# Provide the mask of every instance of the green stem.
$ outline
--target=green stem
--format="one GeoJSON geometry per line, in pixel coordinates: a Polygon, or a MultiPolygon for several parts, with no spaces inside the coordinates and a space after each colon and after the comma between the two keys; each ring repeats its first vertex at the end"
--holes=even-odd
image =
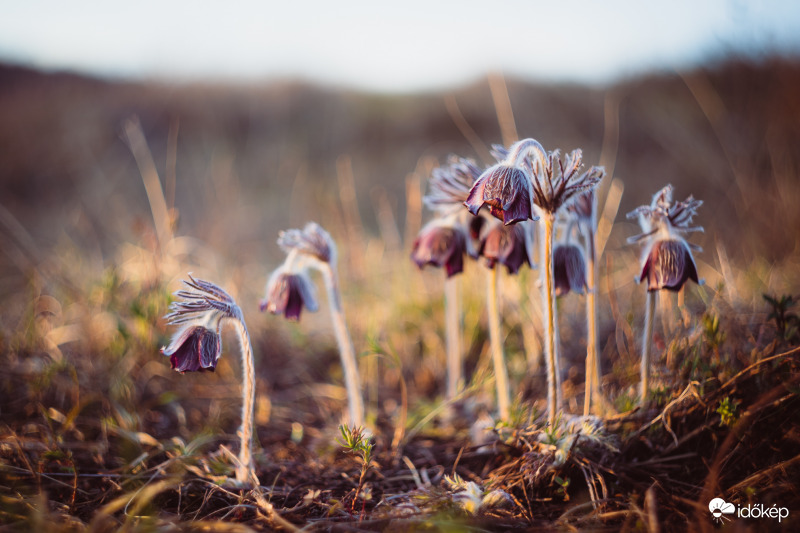
{"type": "Polygon", "coordinates": [[[494,366],[496,386],[498,399],[498,409],[501,420],[508,420],[509,416],[510,396],[509,380],[504,358],[500,329],[500,319],[497,300],[498,266],[489,269],[487,280],[487,299],[490,342],[494,366]]]}

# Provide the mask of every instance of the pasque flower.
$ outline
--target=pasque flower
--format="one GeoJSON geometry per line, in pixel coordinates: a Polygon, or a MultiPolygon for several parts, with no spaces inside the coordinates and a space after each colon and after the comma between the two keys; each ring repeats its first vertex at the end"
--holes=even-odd
{"type": "Polygon", "coordinates": [[[554,246],[553,261],[555,292],[556,296],[562,296],[571,291],[582,294],[587,287],[586,276],[586,268],[583,253],[579,247],[573,244],[564,243],[554,246]]]}
{"type": "Polygon", "coordinates": [[[413,243],[411,257],[420,269],[427,265],[433,265],[437,267],[444,267],[448,278],[462,272],[464,263],[464,255],[467,250],[467,236],[463,224],[459,224],[457,216],[450,215],[445,217],[436,218],[424,226],[413,243]]]}
{"type": "Polygon", "coordinates": [[[278,244],[287,254],[284,263],[272,273],[267,284],[265,300],[261,303],[261,310],[268,310],[275,314],[283,313],[287,319],[299,319],[303,305],[312,312],[317,310],[317,302],[315,292],[306,270],[313,269],[321,273],[326,287],[331,316],[343,366],[348,397],[349,413],[348,424],[353,427],[361,427],[364,421],[364,408],[354,348],[345,321],[342,307],[337,268],[337,251],[335,243],[328,232],[315,222],[310,222],[302,229],[291,229],[281,232],[278,239],[278,244]]]}
{"type": "Polygon", "coordinates": [[[470,217],[463,209],[463,204],[481,171],[472,160],[451,156],[446,164],[433,170],[428,185],[428,192],[422,200],[437,216],[424,226],[413,243],[411,258],[421,270],[426,265],[442,266],[447,274],[444,282],[445,304],[445,342],[447,354],[447,396],[450,400],[455,397],[461,382],[462,372],[457,279],[455,275],[462,272],[464,267],[464,255],[477,256],[470,233],[476,221],[480,223],[483,217],[470,217]]]}
{"type": "Polygon", "coordinates": [[[682,288],[686,281],[690,279],[696,283],[699,283],[696,266],[690,248],[683,239],[664,239],[655,241],[650,245],[638,281],[647,281],[647,287],[649,291],[663,289],[678,291],[682,288]]]}
{"type": "Polygon", "coordinates": [[[654,195],[650,206],[642,206],[627,214],[628,219],[637,218],[643,233],[629,238],[628,243],[644,242],[640,273],[636,282],[647,281],[648,292],[663,289],[679,291],[688,279],[700,284],[695,262],[691,250],[702,251],[698,246],[690,244],[684,239],[683,235],[690,232],[703,232],[703,227],[690,227],[691,222],[702,202],[690,196],[683,202],[672,202],[672,186],[668,185],[654,195]]]}
{"type": "Polygon", "coordinates": [[[314,287],[307,273],[301,270],[293,273],[286,268],[279,268],[271,275],[266,287],[266,297],[260,304],[260,311],[266,310],[273,314],[283,314],[288,320],[299,320],[303,307],[314,313],[318,310],[318,304],[314,287]]]}
{"type": "Polygon", "coordinates": [[[650,206],[641,206],[627,215],[628,219],[637,218],[643,233],[629,238],[628,243],[644,242],[640,273],[636,282],[647,281],[645,320],[642,345],[640,393],[640,404],[645,404],[649,386],[649,360],[657,291],[661,289],[679,291],[689,279],[701,284],[691,250],[700,250],[699,247],[689,244],[682,236],[690,232],[703,231],[703,227],[690,227],[691,222],[702,202],[690,196],[684,201],[672,203],[672,186],[668,185],[654,195],[650,206]]]}
{"type": "Polygon", "coordinates": [[[483,171],[471,159],[461,158],[454,156],[450,156],[446,165],[434,169],[428,184],[429,190],[423,200],[426,206],[440,216],[444,216],[455,211],[460,211],[463,204],[467,199],[474,184],[483,171]]]}
{"type": "Polygon", "coordinates": [[[180,372],[209,371],[214,371],[222,350],[221,337],[217,332],[202,325],[187,325],[177,331],[169,345],[161,350],[163,354],[169,356],[172,369],[180,372]]]}
{"type": "MultiPolygon", "coordinates": [[[[606,173],[602,168],[594,166],[582,172],[582,150],[575,150],[562,159],[559,150],[546,152],[540,143],[533,139],[524,139],[513,144],[507,149],[500,146],[493,147],[495,156],[503,159],[501,164],[493,168],[498,172],[501,168],[512,167],[522,174],[514,174],[515,178],[520,175],[527,177],[527,192],[530,200],[543,220],[540,239],[543,260],[542,283],[545,308],[546,357],[548,376],[548,422],[553,426],[561,402],[560,382],[557,352],[558,343],[556,331],[557,311],[555,304],[554,258],[553,245],[555,219],[559,211],[573,203],[581,194],[593,189],[606,173]]],[[[511,221],[517,218],[518,211],[509,208],[511,221]]],[[[510,178],[496,183],[515,184],[519,181],[510,178]]],[[[522,193],[526,187],[518,186],[512,190],[522,193]]],[[[506,199],[507,206],[513,204],[506,199]]],[[[483,176],[491,175],[488,170],[483,176]]]]}
{"type": "Polygon", "coordinates": [[[194,278],[189,274],[189,281],[183,281],[187,288],[175,292],[175,296],[181,298],[170,305],[170,313],[165,316],[168,324],[180,326],[169,345],[161,349],[162,354],[169,356],[172,368],[180,372],[214,370],[222,351],[220,332],[223,320],[230,320],[234,325],[239,338],[242,361],[242,419],[240,452],[236,469],[236,481],[241,484],[259,484],[253,465],[251,450],[254,424],[255,376],[252,347],[241,309],[230,295],[214,283],[194,278]]]}
{"type": "Polygon", "coordinates": [[[484,171],[473,186],[464,204],[473,215],[477,215],[480,209],[485,205],[489,206],[490,212],[493,216],[503,221],[506,225],[533,218],[531,199],[531,183],[529,175],[522,169],[509,162],[501,162],[484,171]]]}
{"type": "Polygon", "coordinates": [[[524,263],[530,266],[530,262],[524,226],[520,224],[507,225],[496,223],[488,223],[483,226],[489,225],[489,229],[480,233],[480,245],[479,254],[484,257],[488,268],[494,268],[497,263],[505,266],[509,274],[516,274],[524,263]]]}

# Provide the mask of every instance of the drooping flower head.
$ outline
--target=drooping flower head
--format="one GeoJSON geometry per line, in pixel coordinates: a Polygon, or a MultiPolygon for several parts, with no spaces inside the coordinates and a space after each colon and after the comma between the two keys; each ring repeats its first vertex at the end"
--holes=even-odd
{"type": "Polygon", "coordinates": [[[644,242],[640,273],[636,282],[647,280],[648,292],[663,289],[679,291],[688,279],[700,284],[692,251],[701,251],[700,247],[687,242],[682,235],[692,232],[703,231],[703,227],[690,227],[691,222],[702,202],[690,196],[684,201],[672,203],[672,186],[668,185],[655,194],[650,206],[641,206],[627,214],[628,219],[637,218],[643,233],[629,238],[628,243],[644,242]]]}
{"type": "Polygon", "coordinates": [[[283,314],[288,320],[299,320],[303,306],[312,312],[318,311],[318,304],[314,287],[306,272],[302,270],[292,272],[283,266],[273,272],[268,281],[266,291],[266,298],[259,304],[262,312],[266,310],[273,314],[283,314]]]}
{"type": "Polygon", "coordinates": [[[281,248],[289,255],[293,250],[297,252],[300,258],[311,259],[315,259],[324,263],[335,265],[337,257],[337,252],[335,244],[329,233],[318,224],[314,222],[309,222],[302,230],[298,229],[291,229],[283,231],[279,234],[278,243],[281,248]]]}
{"type": "Polygon", "coordinates": [[[198,371],[214,371],[218,359],[221,353],[221,336],[213,330],[200,325],[183,327],[178,330],[167,347],[162,347],[161,352],[170,357],[171,368],[182,373],[198,371]]]}
{"type": "Polygon", "coordinates": [[[222,318],[241,318],[241,310],[229,294],[213,283],[194,278],[190,275],[190,280],[183,283],[189,288],[176,291],[174,295],[184,300],[173,302],[170,306],[170,313],[165,316],[168,324],[180,326],[167,347],[162,347],[161,352],[170,358],[171,368],[182,373],[189,371],[214,371],[222,350],[220,331],[222,318]]]}
{"type": "Polygon", "coordinates": [[[573,244],[566,243],[555,245],[553,253],[554,284],[556,297],[565,295],[570,291],[582,294],[587,287],[585,259],[581,248],[573,244]]]}
{"type": "Polygon", "coordinates": [[[289,320],[299,320],[303,306],[313,313],[318,310],[316,292],[307,270],[323,264],[335,266],[337,254],[335,243],[328,233],[318,223],[310,222],[302,229],[291,229],[280,232],[277,243],[287,254],[284,263],[271,274],[266,285],[266,295],[259,305],[261,312],[266,310],[273,314],[283,314],[289,320]]]}
{"type": "Polygon", "coordinates": [[[413,243],[411,257],[420,269],[428,265],[445,268],[448,278],[463,271],[465,253],[473,256],[477,256],[470,234],[475,220],[482,221],[482,218],[468,217],[462,207],[474,182],[480,174],[480,170],[472,160],[451,156],[446,165],[433,170],[429,184],[429,192],[422,200],[428,208],[437,213],[436,217],[423,227],[413,243]]]}
{"type": "Polygon", "coordinates": [[[521,223],[508,226],[496,222],[484,224],[490,227],[481,233],[479,254],[484,257],[488,268],[494,268],[497,263],[506,266],[509,274],[516,274],[523,264],[531,265],[529,257],[528,246],[526,238],[526,229],[521,223]]]}
{"type": "Polygon", "coordinates": [[[484,205],[488,205],[492,215],[501,220],[507,225],[521,221],[534,218],[531,205],[531,192],[530,179],[523,169],[504,161],[493,166],[484,171],[473,186],[464,204],[473,215],[477,215],[480,210],[484,205]]]}
{"type": "Polygon", "coordinates": [[[441,218],[436,218],[423,227],[413,244],[411,257],[420,269],[428,265],[445,268],[448,278],[463,271],[464,255],[467,250],[467,236],[463,224],[458,224],[457,218],[452,216],[441,218]]]}
{"type": "Polygon", "coordinates": [[[597,229],[596,227],[597,223],[596,208],[597,210],[596,191],[592,188],[579,195],[568,206],[568,212],[576,220],[581,231],[586,235],[588,234],[592,238],[597,229]]]}
{"type": "Polygon", "coordinates": [[[533,139],[525,139],[514,144],[507,150],[499,146],[493,147],[498,155],[506,154],[506,160],[523,169],[530,176],[533,202],[541,211],[554,214],[562,207],[568,206],[578,199],[582,193],[594,189],[606,173],[603,167],[593,166],[582,173],[582,150],[575,149],[562,160],[559,150],[545,152],[541,144],[533,139]]]}
{"type": "Polygon", "coordinates": [[[271,274],[266,287],[266,297],[261,306],[262,311],[266,309],[273,313],[283,313],[287,319],[298,319],[303,306],[312,311],[316,311],[318,306],[312,283],[307,272],[312,269],[320,273],[324,281],[330,313],[343,366],[349,406],[349,424],[355,427],[363,425],[364,419],[364,412],[358,368],[352,341],[345,322],[339,286],[337,266],[337,251],[335,243],[328,232],[315,222],[310,222],[302,229],[291,229],[280,232],[277,243],[287,255],[283,264],[271,274]]]}

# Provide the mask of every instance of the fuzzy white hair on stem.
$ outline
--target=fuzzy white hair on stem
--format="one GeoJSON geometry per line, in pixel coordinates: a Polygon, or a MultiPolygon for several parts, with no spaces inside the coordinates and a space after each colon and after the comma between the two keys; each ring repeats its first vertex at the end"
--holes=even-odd
{"type": "MultiPolygon", "coordinates": [[[[314,292],[305,284],[310,283],[305,273],[308,268],[321,272],[328,296],[328,302],[335,335],[343,367],[348,400],[348,424],[352,427],[360,427],[364,425],[364,407],[358,370],[354,347],[345,321],[340,292],[337,265],[337,251],[335,243],[328,232],[315,222],[310,222],[302,229],[291,229],[280,232],[277,243],[287,254],[286,262],[278,269],[283,273],[303,276],[298,278],[302,284],[302,292],[309,296],[314,292]]],[[[280,305],[274,305],[269,291],[262,308],[280,313],[280,305]]],[[[309,310],[316,310],[316,300],[314,296],[310,301],[314,304],[309,310]]]]}
{"type": "Polygon", "coordinates": [[[627,214],[627,219],[637,219],[643,233],[628,238],[628,243],[643,243],[640,271],[636,279],[637,283],[646,281],[646,304],[642,343],[642,351],[640,375],[640,405],[645,405],[649,389],[651,344],[657,292],[664,289],[678,292],[689,279],[700,285],[704,282],[699,278],[692,251],[702,251],[699,247],[688,242],[683,236],[689,233],[703,231],[703,227],[694,227],[690,225],[702,202],[690,196],[684,201],[672,202],[673,186],[667,185],[654,195],[650,205],[641,206],[627,214]]]}
{"type": "Polygon", "coordinates": [[[213,371],[222,351],[220,332],[224,320],[230,320],[234,326],[240,345],[240,353],[242,360],[242,407],[240,435],[240,450],[236,467],[235,480],[240,485],[259,485],[252,458],[252,441],[254,432],[255,376],[252,346],[241,309],[230,295],[216,284],[189,275],[189,281],[183,281],[187,288],[176,291],[174,295],[180,299],[170,305],[170,313],[165,316],[168,324],[180,326],[170,345],[161,349],[162,354],[169,356],[173,368],[179,372],[208,370],[213,371]]]}

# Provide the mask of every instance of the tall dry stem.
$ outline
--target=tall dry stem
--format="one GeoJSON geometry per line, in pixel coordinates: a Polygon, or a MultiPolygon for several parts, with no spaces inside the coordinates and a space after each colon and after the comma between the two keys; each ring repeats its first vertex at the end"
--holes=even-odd
{"type": "Polygon", "coordinates": [[[656,306],[656,291],[648,291],[647,292],[644,330],[642,342],[642,346],[640,392],[640,398],[639,403],[641,407],[645,404],[649,388],[650,368],[650,355],[651,341],[653,333],[653,325],[656,306]]]}
{"type": "Polygon", "coordinates": [[[501,420],[508,420],[510,408],[510,391],[508,374],[505,362],[500,331],[500,317],[498,307],[498,297],[497,290],[499,265],[488,270],[487,277],[487,297],[489,332],[498,401],[498,409],[501,420]]]}
{"type": "Polygon", "coordinates": [[[350,426],[358,428],[364,426],[364,408],[354,347],[345,321],[338,284],[338,276],[332,265],[328,263],[319,263],[323,276],[328,295],[328,300],[335,334],[342,362],[348,399],[350,426]]]}
{"type": "Polygon", "coordinates": [[[234,320],[234,325],[240,345],[240,351],[242,362],[242,424],[240,437],[241,441],[239,457],[239,463],[236,469],[236,480],[240,482],[252,482],[258,486],[258,481],[255,475],[252,454],[252,443],[254,431],[254,410],[256,382],[255,378],[254,359],[251,341],[243,318],[234,320]]]}
{"type": "Polygon", "coordinates": [[[450,400],[456,397],[462,380],[462,371],[459,310],[457,277],[448,277],[445,281],[445,323],[447,362],[447,399],[450,400]]]}
{"type": "Polygon", "coordinates": [[[557,314],[555,295],[553,261],[553,236],[555,217],[554,213],[542,212],[542,245],[543,249],[542,256],[543,296],[545,303],[545,352],[548,376],[547,380],[548,390],[548,422],[551,427],[555,426],[556,415],[561,404],[560,393],[560,378],[558,374],[556,326],[557,314]]]}
{"type": "MultiPolygon", "coordinates": [[[[598,324],[596,298],[597,294],[596,285],[597,269],[595,239],[596,217],[596,204],[592,210],[592,219],[590,225],[584,228],[584,240],[586,249],[587,267],[587,286],[586,303],[587,325],[587,350],[584,407],[584,416],[590,415],[592,407],[600,401],[600,386],[599,382],[600,370],[599,352],[597,334],[598,324]]],[[[595,196],[594,203],[598,202],[595,196]]]]}

